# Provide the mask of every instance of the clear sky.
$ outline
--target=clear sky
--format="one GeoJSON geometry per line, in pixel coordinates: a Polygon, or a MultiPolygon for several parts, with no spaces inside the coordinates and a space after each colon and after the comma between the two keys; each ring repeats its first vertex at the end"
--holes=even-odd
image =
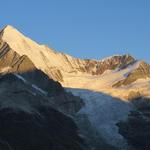
{"type": "Polygon", "coordinates": [[[76,57],[85,58],[89,58],[100,59],[104,57],[116,54],[121,54],[128,53],[134,56],[139,59],[144,59],[150,63],[150,1],[148,0],[0,0],[0,29],[7,24],[9,24],[15,27],[31,38],[40,43],[46,44],[55,49],[72,55],[76,57]]]}

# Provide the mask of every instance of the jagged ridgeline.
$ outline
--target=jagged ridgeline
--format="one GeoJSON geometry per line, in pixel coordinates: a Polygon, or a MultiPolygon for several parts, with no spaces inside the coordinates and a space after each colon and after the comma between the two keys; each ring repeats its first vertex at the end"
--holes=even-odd
{"type": "Polygon", "coordinates": [[[124,70],[130,66],[134,66],[137,62],[139,64],[135,68],[131,69],[129,73],[127,74],[125,79],[115,82],[111,85],[114,87],[118,87],[122,85],[126,85],[130,84],[140,78],[144,78],[149,77],[150,68],[148,64],[144,62],[140,62],[136,60],[136,59],[129,55],[115,55],[111,57],[106,58],[102,60],[79,59],[66,54],[57,52],[47,46],[38,44],[30,39],[26,37],[14,28],[11,26],[6,26],[0,33],[0,51],[1,49],[0,55],[1,59],[0,60],[1,72],[9,71],[12,72],[22,72],[35,69],[36,68],[41,70],[51,78],[57,81],[64,82],[64,85],[68,80],[68,76],[73,75],[86,75],[97,76],[101,75],[108,70],[113,70],[117,69],[119,70],[124,70]]]}
{"type": "MultiPolygon", "coordinates": [[[[12,27],[10,26],[6,26],[1,32],[1,57],[4,56],[9,59],[8,66],[9,65],[13,62],[12,68],[15,62],[17,61],[19,66],[19,62],[24,61],[25,57],[27,57],[26,59],[30,59],[35,66],[39,69],[40,69],[44,72],[50,77],[54,79],[59,81],[63,81],[63,76],[64,78],[65,73],[78,73],[78,72],[91,74],[94,75],[99,75],[103,73],[107,70],[109,69],[110,70],[114,69],[118,67],[123,67],[129,64],[134,61],[134,59],[131,55],[116,56],[100,61],[85,59],[86,60],[75,58],[73,57],[63,53],[59,53],[51,49],[44,45],[40,45],[21,34],[21,33],[12,27]],[[8,52],[7,56],[5,54],[8,52]]],[[[31,65],[31,69],[33,64],[25,64],[29,66],[31,65]]],[[[3,60],[3,62],[8,61],[8,60],[3,60]]],[[[6,63],[2,65],[6,66],[6,63]]],[[[24,69],[26,69],[26,66],[24,66],[24,69]]]]}

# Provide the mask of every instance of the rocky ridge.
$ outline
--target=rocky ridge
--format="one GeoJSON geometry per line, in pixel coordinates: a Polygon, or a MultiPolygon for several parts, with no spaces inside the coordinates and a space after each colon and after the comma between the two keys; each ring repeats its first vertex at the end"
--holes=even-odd
{"type": "Polygon", "coordinates": [[[134,82],[139,79],[143,79],[150,78],[150,65],[146,63],[143,61],[141,61],[139,65],[139,67],[134,70],[130,72],[129,73],[126,78],[120,81],[119,81],[112,86],[114,87],[119,87],[123,85],[128,85],[134,82]]]}
{"type": "Polygon", "coordinates": [[[84,148],[83,140],[78,136],[78,129],[72,119],[61,113],[52,107],[51,101],[42,95],[42,91],[37,90],[36,88],[26,84],[17,76],[13,74],[7,74],[0,77],[0,133],[1,131],[0,138],[0,149],[3,150],[27,150],[25,149],[32,150],[34,149],[39,150],[45,150],[49,149],[54,150],[83,150],[84,148]]]}
{"type": "Polygon", "coordinates": [[[15,52],[14,56],[16,53],[21,56],[28,56],[28,57],[38,69],[40,69],[47,74],[47,75],[55,80],[59,81],[63,81],[64,73],[70,74],[71,73],[75,74],[80,73],[95,75],[100,75],[106,71],[107,69],[111,70],[115,69],[119,67],[124,67],[136,60],[132,56],[128,55],[118,55],[102,60],[79,59],[63,53],[56,52],[46,46],[40,45],[31,40],[23,35],[18,31],[14,28],[10,26],[6,26],[1,32],[0,34],[1,40],[1,48],[2,54],[8,53],[7,52],[7,50],[10,49],[15,52]],[[37,57],[32,57],[35,56],[37,57]]]}

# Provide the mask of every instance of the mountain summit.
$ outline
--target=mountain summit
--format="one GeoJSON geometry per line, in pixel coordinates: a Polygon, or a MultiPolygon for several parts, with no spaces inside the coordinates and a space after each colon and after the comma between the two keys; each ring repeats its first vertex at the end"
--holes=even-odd
{"type": "Polygon", "coordinates": [[[0,68],[2,73],[7,71],[12,72],[24,72],[28,70],[32,70],[34,68],[40,69],[51,78],[62,83],[65,87],[90,89],[98,91],[108,92],[114,94],[114,96],[119,96],[115,94],[114,89],[118,88],[122,86],[126,86],[135,82],[139,79],[145,79],[150,77],[150,66],[145,62],[137,60],[130,55],[126,54],[127,55],[116,55],[100,60],[83,59],[75,58],[69,55],[63,53],[57,52],[48,47],[43,45],[39,45],[39,44],[30,39],[25,36],[12,26],[8,25],[3,29],[1,30],[0,35],[0,68]]]}

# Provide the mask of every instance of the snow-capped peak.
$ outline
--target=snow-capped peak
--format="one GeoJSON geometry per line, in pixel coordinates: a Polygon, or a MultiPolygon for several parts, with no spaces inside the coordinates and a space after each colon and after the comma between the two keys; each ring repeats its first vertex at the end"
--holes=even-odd
{"type": "MultiPolygon", "coordinates": [[[[40,69],[45,72],[46,69],[47,71],[48,66],[50,62],[50,61],[47,59],[52,57],[50,55],[52,51],[52,50],[46,46],[40,45],[34,41],[27,37],[23,35],[23,34],[13,27],[9,25],[7,25],[1,32],[1,36],[0,36],[2,41],[8,44],[11,49],[21,56],[26,55],[34,64],[38,69],[40,69]]],[[[53,63],[54,65],[56,64],[54,63],[53,63]]]]}
{"type": "MultiPolygon", "coordinates": [[[[12,26],[8,25],[0,33],[0,40],[9,45],[10,49],[16,52],[20,56],[26,55],[32,62],[36,68],[41,70],[53,79],[61,82],[64,86],[76,88],[84,88],[101,91],[99,90],[106,88],[105,90],[108,91],[108,87],[114,90],[111,86],[117,83],[117,87],[121,85],[122,81],[126,86],[126,78],[130,75],[130,81],[134,82],[140,78],[145,78],[150,76],[149,66],[140,62],[135,60],[132,56],[128,54],[122,55],[114,55],[98,61],[96,60],[85,59],[87,60],[75,58],[69,55],[62,53],[57,52],[44,45],[40,45],[24,35],[12,26]],[[147,68],[143,71],[143,68],[147,68]],[[134,74],[131,75],[132,71],[134,74]],[[138,73],[138,76],[135,75],[138,73]]],[[[131,82],[127,82],[128,83],[132,84],[131,82]]],[[[8,67],[10,66],[6,66],[6,68],[8,67]]]]}
{"type": "Polygon", "coordinates": [[[2,41],[8,44],[10,48],[14,51],[20,56],[26,55],[33,63],[34,64],[36,68],[40,69],[51,77],[55,80],[63,81],[64,76],[67,74],[73,73],[78,74],[86,74],[99,75],[108,70],[116,68],[119,65],[123,65],[128,63],[134,60],[134,58],[130,57],[128,57],[125,55],[115,57],[111,57],[112,59],[107,62],[107,59],[105,62],[93,60],[88,61],[88,60],[81,59],[75,58],[69,55],[62,53],[55,52],[55,51],[44,45],[40,45],[24,35],[12,26],[8,25],[2,30],[1,35],[0,37],[2,41]]]}
{"type": "Polygon", "coordinates": [[[129,54],[126,54],[122,55],[118,54],[114,54],[116,55],[109,56],[99,60],[103,62],[111,59],[114,59],[116,57],[124,57],[122,56],[127,57],[133,57],[129,54]]]}

